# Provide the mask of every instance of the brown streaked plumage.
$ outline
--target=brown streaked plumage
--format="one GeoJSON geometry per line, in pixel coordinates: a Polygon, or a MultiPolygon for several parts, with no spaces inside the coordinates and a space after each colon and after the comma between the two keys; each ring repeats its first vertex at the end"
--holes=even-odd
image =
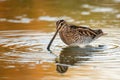
{"type": "Polygon", "coordinates": [[[72,25],[68,24],[65,20],[60,20],[56,22],[56,29],[57,29],[55,34],[48,45],[47,49],[50,50],[50,47],[52,43],[58,32],[59,32],[59,35],[63,42],[68,45],[79,45],[83,44],[84,45],[89,43],[93,41],[103,35],[104,35],[103,31],[100,29],[94,30],[87,27],[72,25]]]}

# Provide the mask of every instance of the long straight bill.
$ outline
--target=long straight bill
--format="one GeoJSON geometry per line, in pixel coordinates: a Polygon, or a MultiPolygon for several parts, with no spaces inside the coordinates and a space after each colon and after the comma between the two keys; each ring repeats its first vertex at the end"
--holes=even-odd
{"type": "Polygon", "coordinates": [[[59,30],[57,30],[54,35],[50,42],[49,43],[47,47],[47,50],[50,51],[50,47],[57,34],[59,30]]]}

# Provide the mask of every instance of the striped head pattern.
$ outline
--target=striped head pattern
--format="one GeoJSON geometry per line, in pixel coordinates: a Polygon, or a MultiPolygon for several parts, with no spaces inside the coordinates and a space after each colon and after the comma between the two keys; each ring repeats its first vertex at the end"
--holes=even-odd
{"type": "Polygon", "coordinates": [[[56,71],[60,73],[64,73],[67,72],[68,68],[68,66],[64,65],[58,65],[60,64],[56,65],[56,71]]]}
{"type": "Polygon", "coordinates": [[[60,30],[64,28],[67,24],[65,20],[59,20],[56,22],[56,26],[57,30],[60,30]]]}

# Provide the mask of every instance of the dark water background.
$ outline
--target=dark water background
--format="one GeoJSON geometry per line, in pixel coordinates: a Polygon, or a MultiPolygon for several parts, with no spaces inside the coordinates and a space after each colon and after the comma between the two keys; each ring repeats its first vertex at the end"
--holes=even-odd
{"type": "Polygon", "coordinates": [[[21,79],[28,80],[120,80],[120,38],[120,0],[0,0],[0,80],[23,80],[21,79]],[[109,35],[104,36],[90,44],[91,46],[86,47],[82,48],[76,47],[69,47],[62,42],[58,35],[51,47],[53,54],[50,54],[46,49],[46,47],[49,42],[55,31],[55,22],[60,19],[64,19],[68,22],[72,24],[88,26],[92,28],[100,28],[109,35]],[[98,47],[98,45],[105,45],[102,47],[98,47]],[[61,74],[62,71],[65,71],[65,73],[61,74]]]}

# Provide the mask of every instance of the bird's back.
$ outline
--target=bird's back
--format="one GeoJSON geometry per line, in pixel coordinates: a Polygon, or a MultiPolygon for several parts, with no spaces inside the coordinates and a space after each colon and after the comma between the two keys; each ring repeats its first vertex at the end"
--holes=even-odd
{"type": "Polygon", "coordinates": [[[103,35],[103,33],[101,29],[95,30],[91,29],[87,27],[79,26],[72,25],[68,25],[62,29],[59,33],[60,36],[63,42],[68,45],[76,45],[87,44],[98,38],[103,35]]]}

